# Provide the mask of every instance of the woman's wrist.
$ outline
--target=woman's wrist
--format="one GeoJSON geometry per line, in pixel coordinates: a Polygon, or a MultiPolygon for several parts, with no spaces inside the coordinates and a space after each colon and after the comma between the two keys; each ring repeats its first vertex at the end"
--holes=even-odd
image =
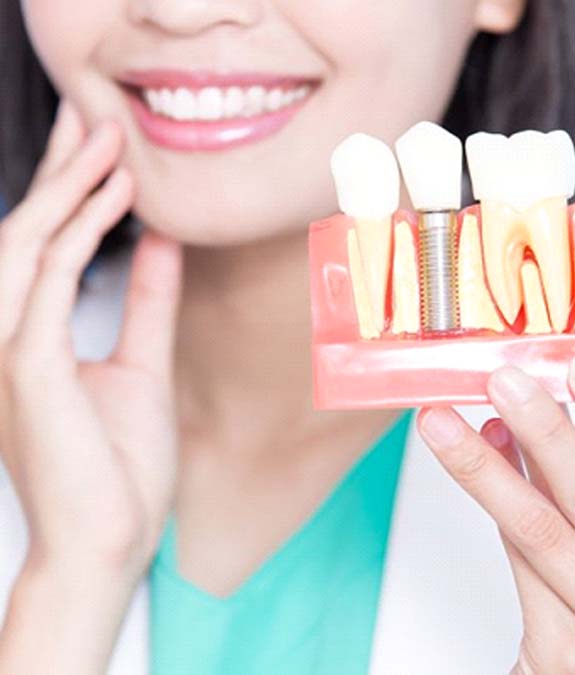
{"type": "Polygon", "coordinates": [[[25,562],[12,590],[5,621],[0,638],[0,675],[24,672],[30,675],[53,672],[63,675],[82,673],[86,675],[100,675],[105,672],[120,627],[138,579],[121,568],[92,565],[83,565],[71,558],[67,561],[29,559],[25,562]]]}

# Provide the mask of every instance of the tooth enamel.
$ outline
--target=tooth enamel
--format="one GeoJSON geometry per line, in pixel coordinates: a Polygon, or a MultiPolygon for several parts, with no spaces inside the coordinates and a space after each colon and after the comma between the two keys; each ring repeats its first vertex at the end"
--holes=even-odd
{"type": "Polygon", "coordinates": [[[485,278],[478,221],[476,217],[470,214],[466,214],[462,224],[458,249],[458,284],[459,290],[460,324],[462,328],[475,329],[490,329],[497,332],[502,332],[505,328],[497,313],[485,282],[485,278]]]}
{"type": "Polygon", "coordinates": [[[253,86],[248,89],[245,96],[245,102],[243,112],[245,116],[257,115],[263,111],[265,103],[266,92],[264,88],[260,86],[253,86]]]}
{"type": "Polygon", "coordinates": [[[217,87],[207,87],[199,91],[195,91],[182,87],[175,90],[164,88],[159,90],[143,89],[143,98],[152,112],[166,116],[180,121],[207,120],[215,121],[224,118],[248,117],[278,110],[306,96],[312,89],[307,85],[298,88],[285,91],[278,87],[268,90],[261,86],[255,86],[244,89],[234,86],[224,90],[217,87]]]}
{"type": "Polygon", "coordinates": [[[390,263],[392,215],[399,205],[399,170],[393,153],[384,142],[364,134],[353,134],[340,143],[332,154],[331,167],[336,186],[341,211],[354,218],[360,252],[376,328],[381,333],[384,327],[384,309],[390,263]]]}
{"type": "Polygon", "coordinates": [[[356,230],[351,227],[348,231],[347,245],[350,272],[352,283],[352,287],[360,335],[362,339],[371,339],[378,338],[380,333],[375,326],[372,307],[366,284],[366,280],[364,271],[361,260],[356,230]]]}
{"type": "Polygon", "coordinates": [[[214,87],[207,87],[200,90],[197,99],[197,114],[199,119],[210,121],[221,119],[224,111],[223,100],[223,93],[221,89],[214,87]]]}
{"type": "Polygon", "coordinates": [[[402,221],[395,228],[394,250],[392,280],[393,307],[392,330],[393,334],[410,333],[417,333],[420,328],[420,300],[417,259],[417,253],[413,233],[408,222],[402,221]]]}
{"type": "Polygon", "coordinates": [[[525,334],[543,334],[552,332],[545,303],[539,272],[536,264],[530,260],[526,260],[521,267],[521,276],[525,299],[526,326],[524,330],[525,334]]]}
{"type": "Polygon", "coordinates": [[[545,134],[528,130],[510,137],[481,133],[471,136],[467,141],[467,152],[475,197],[481,201],[482,233],[487,279],[492,293],[507,323],[514,324],[524,300],[520,274],[526,247],[530,248],[536,257],[542,280],[553,331],[562,332],[566,327],[571,299],[571,270],[566,199],[573,195],[575,184],[575,153],[571,139],[565,132],[558,131],[545,134]]]}
{"type": "Polygon", "coordinates": [[[195,116],[197,108],[197,102],[195,97],[192,92],[184,88],[180,88],[176,90],[173,99],[173,115],[180,120],[186,120],[193,119],[195,116]]]}
{"type": "Polygon", "coordinates": [[[283,94],[281,89],[277,88],[270,91],[267,95],[265,101],[265,106],[267,110],[271,111],[275,111],[279,109],[282,105],[283,99],[283,94]]]}
{"type": "Polygon", "coordinates": [[[406,185],[415,209],[425,211],[458,210],[461,204],[461,185],[463,150],[461,141],[439,125],[424,121],[417,124],[407,131],[396,143],[396,151],[406,185]]]}
{"type": "Polygon", "coordinates": [[[224,113],[227,118],[237,117],[242,111],[244,107],[245,99],[243,90],[239,87],[230,87],[226,93],[224,101],[224,113]]]}

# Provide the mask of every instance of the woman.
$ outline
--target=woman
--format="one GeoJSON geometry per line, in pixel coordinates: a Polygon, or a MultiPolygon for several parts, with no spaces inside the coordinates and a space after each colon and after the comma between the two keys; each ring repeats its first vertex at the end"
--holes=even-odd
{"type": "MultiPolygon", "coordinates": [[[[419,429],[446,470],[496,520],[512,569],[522,609],[523,641],[512,646],[516,665],[484,656],[496,647],[471,634],[474,651],[445,660],[445,631],[426,649],[421,637],[438,628],[432,621],[391,667],[386,598],[393,595],[393,576],[379,612],[382,643],[372,640],[392,507],[409,418],[396,411],[317,413],[311,406],[306,246],[308,222],[337,210],[328,169],[330,152],[342,137],[359,129],[391,141],[419,119],[442,120],[462,136],[476,130],[565,127],[573,124],[573,97],[567,92],[574,65],[572,51],[573,9],[569,3],[515,0],[343,1],[264,0],[55,2],[3,0],[2,174],[5,193],[14,207],[0,229],[0,323],[2,388],[0,447],[28,526],[29,546],[12,586],[0,641],[0,673],[104,673],[136,587],[149,570],[152,587],[152,669],[154,673],[331,673],[399,672],[420,673],[502,672],[574,673],[575,599],[571,597],[575,543],[572,484],[575,477],[575,432],[561,409],[522,373],[505,368],[492,375],[489,392],[500,416],[476,433],[451,409],[426,410],[419,417],[419,429]],[[144,228],[135,251],[117,344],[99,361],[76,359],[68,327],[78,279],[108,231],[130,211],[144,228]],[[45,77],[64,100],[40,165],[31,173],[44,145],[56,98],[45,77]],[[203,89],[195,104],[207,121],[188,123],[189,89],[203,89]],[[510,429],[524,448],[532,483],[524,479],[510,429]],[[182,101],[153,102],[165,88],[183,88],[182,101]],[[32,48],[17,31],[22,17],[32,48]],[[163,104],[172,122],[152,109],[163,104]]],[[[129,660],[115,663],[116,672],[141,673],[146,664],[129,660]]],[[[99,258],[121,245],[111,235],[99,258]]],[[[105,264],[94,273],[109,279],[105,264]]],[[[84,332],[102,324],[103,313],[84,332]]]]}

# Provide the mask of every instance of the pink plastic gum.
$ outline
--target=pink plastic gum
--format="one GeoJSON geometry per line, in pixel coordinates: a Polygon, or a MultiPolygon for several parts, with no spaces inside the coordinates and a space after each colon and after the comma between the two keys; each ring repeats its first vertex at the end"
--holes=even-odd
{"type": "MultiPolygon", "coordinates": [[[[354,224],[351,218],[341,214],[311,224],[309,232],[309,254],[313,335],[312,354],[314,381],[314,404],[317,409],[364,409],[414,407],[433,404],[448,405],[489,403],[485,387],[492,370],[505,364],[517,366],[534,377],[560,402],[573,401],[567,382],[569,361],[575,356],[574,311],[573,306],[568,331],[562,334],[519,335],[510,330],[503,334],[495,334],[490,331],[468,331],[457,336],[410,337],[385,334],[378,340],[362,340],[359,335],[347,251],[347,232],[354,224]]],[[[394,217],[394,223],[404,219],[414,225],[414,214],[401,210],[394,217]]],[[[571,251],[573,251],[575,211],[573,206],[568,209],[571,232],[571,251]]]]}

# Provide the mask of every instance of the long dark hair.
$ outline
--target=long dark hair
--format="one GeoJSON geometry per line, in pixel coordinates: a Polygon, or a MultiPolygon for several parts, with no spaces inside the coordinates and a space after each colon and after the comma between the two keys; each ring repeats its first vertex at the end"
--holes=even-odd
{"type": "MultiPolygon", "coordinates": [[[[521,129],[530,128],[546,131],[561,127],[575,137],[575,2],[571,0],[529,0],[522,22],[514,32],[506,35],[479,34],[471,45],[457,88],[445,114],[444,125],[463,139],[477,130],[494,131],[509,134],[521,129]]],[[[10,207],[22,198],[38,161],[43,153],[58,103],[58,97],[36,56],[26,33],[18,0],[0,0],[0,136],[0,191],[10,207]]],[[[98,253],[104,253],[118,249],[131,239],[127,217],[106,237],[98,253]]]]}

